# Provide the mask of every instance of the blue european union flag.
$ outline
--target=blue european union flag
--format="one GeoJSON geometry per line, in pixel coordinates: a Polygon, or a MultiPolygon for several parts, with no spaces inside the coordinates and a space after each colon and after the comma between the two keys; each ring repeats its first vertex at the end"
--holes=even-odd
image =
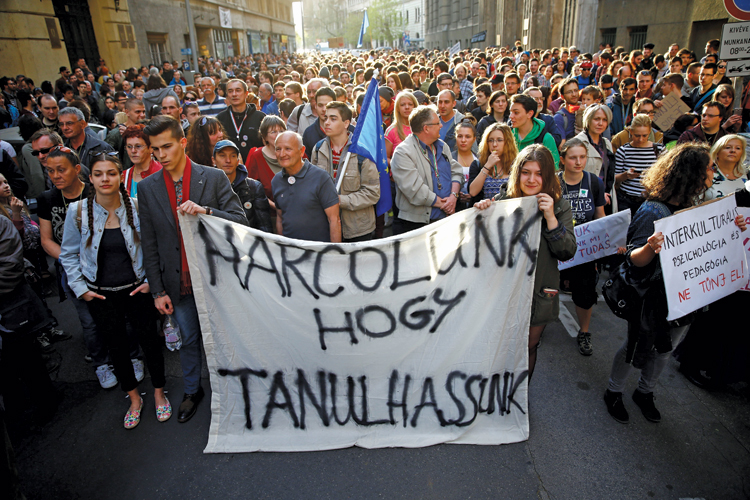
{"type": "Polygon", "coordinates": [[[387,158],[384,134],[382,126],[382,118],[377,81],[373,78],[369,84],[352,138],[349,150],[352,154],[360,155],[373,161],[377,167],[380,180],[380,198],[375,207],[377,217],[391,210],[392,200],[389,176],[387,166],[387,158]]]}

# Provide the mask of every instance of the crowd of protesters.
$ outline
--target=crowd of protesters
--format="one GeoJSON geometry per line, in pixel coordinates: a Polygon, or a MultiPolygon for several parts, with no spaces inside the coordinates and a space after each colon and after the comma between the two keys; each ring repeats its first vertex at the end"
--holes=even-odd
{"type": "Polygon", "coordinates": [[[746,203],[745,131],[750,114],[750,92],[736,95],[726,76],[726,62],[718,60],[718,40],[711,40],[702,57],[674,43],[658,55],[652,43],[631,52],[601,44],[597,53],[581,53],[576,47],[528,50],[521,46],[465,50],[450,55],[445,51],[282,54],[199,60],[198,72],[189,72],[185,60],[112,72],[101,59],[93,71],[82,58],[73,69],[59,67],[59,78],[36,84],[22,75],[0,78],[0,128],[17,127],[24,143],[0,148],[0,324],[17,333],[2,333],[4,357],[2,374],[6,390],[23,377],[46,403],[57,399],[46,375],[59,364],[42,356],[71,335],[61,331],[46,304],[45,287],[33,285],[56,277],[60,296],[74,304],[91,364],[103,389],[119,385],[131,398],[123,427],[137,427],[145,403],[137,389],[147,366],[154,389],[154,411],[159,422],[169,420],[173,409],[165,394],[164,363],[158,325],[160,316],[172,315],[182,333],[181,362],[185,392],[176,414],[180,423],[190,420],[204,396],[201,381],[200,325],[177,214],[207,214],[292,238],[338,243],[366,241],[421,228],[465,209],[486,209],[493,200],[533,196],[543,217],[529,332],[529,375],[533,374],[542,332],[559,314],[559,290],[571,292],[579,323],[577,349],[584,357],[593,354],[591,319],[602,262],[574,267],[560,274],[556,262],[570,259],[577,249],[573,227],[627,209],[633,216],[623,260],[650,285],[649,321],[628,325],[628,339],[615,356],[604,399],[610,414],[621,423],[629,421],[622,394],[631,365],[642,371],[632,399],[649,421],[661,420],[652,393],[668,358],[676,346],[684,375],[707,390],[748,379],[750,344],[731,312],[741,305],[741,291],[697,314],[692,327],[667,323],[664,287],[658,257],[664,237],[654,231],[654,221],[697,203],[737,192],[738,203],[746,203]],[[381,192],[378,167],[369,159],[348,152],[368,86],[377,84],[392,192],[381,192]],[[691,109],[666,131],[653,121],[664,99],[674,92],[691,109]],[[718,323],[737,333],[731,347],[712,338],[718,323]],[[392,211],[378,215],[374,206],[385,196],[393,203],[392,211]],[[345,157],[351,166],[337,179],[345,157]]]}

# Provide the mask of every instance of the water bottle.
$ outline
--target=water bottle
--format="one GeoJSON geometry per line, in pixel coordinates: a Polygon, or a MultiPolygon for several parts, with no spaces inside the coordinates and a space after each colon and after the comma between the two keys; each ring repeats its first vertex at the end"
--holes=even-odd
{"type": "Polygon", "coordinates": [[[163,328],[163,331],[167,348],[171,351],[179,350],[182,345],[181,335],[179,326],[172,316],[173,315],[167,315],[163,328]]]}

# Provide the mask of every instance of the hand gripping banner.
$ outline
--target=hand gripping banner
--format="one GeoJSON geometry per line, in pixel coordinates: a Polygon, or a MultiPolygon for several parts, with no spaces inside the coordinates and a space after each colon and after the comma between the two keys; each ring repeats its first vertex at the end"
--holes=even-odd
{"type": "Polygon", "coordinates": [[[334,244],[300,241],[254,230],[213,217],[180,216],[209,369],[212,391],[212,418],[206,452],[297,451],[325,450],[349,447],[420,447],[443,443],[495,445],[528,439],[527,372],[527,345],[535,269],[541,230],[535,198],[495,202],[487,211],[464,210],[442,221],[406,234],[364,243],[334,244]]]}

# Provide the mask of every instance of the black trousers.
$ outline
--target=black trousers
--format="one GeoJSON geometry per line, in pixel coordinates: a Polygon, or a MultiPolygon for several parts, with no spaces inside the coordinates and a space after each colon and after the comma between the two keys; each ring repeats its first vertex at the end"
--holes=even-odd
{"type": "Polygon", "coordinates": [[[130,294],[136,287],[131,287],[117,292],[105,291],[95,291],[99,294],[105,296],[107,300],[93,299],[87,303],[98,330],[108,345],[111,359],[122,389],[126,392],[135,389],[138,385],[130,359],[131,343],[126,328],[126,320],[130,323],[133,333],[137,335],[138,341],[144,353],[147,367],[151,376],[152,383],[155,388],[163,388],[165,384],[165,373],[161,339],[158,334],[156,319],[157,315],[150,293],[138,293],[131,297],[130,294]]]}

